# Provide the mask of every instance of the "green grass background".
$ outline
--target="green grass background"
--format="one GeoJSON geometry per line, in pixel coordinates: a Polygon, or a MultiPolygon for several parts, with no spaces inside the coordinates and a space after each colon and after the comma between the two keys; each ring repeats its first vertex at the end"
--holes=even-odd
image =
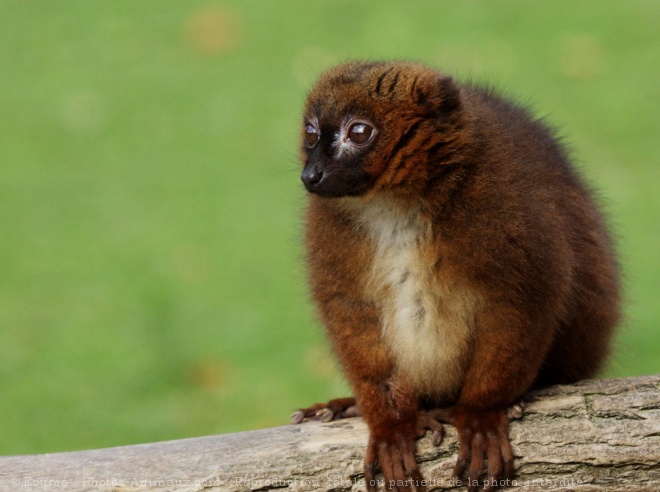
{"type": "Polygon", "coordinates": [[[464,78],[487,81],[528,103],[562,130],[589,180],[602,192],[616,232],[627,277],[627,322],[608,376],[658,373],[660,352],[658,147],[660,2],[654,1],[304,1],[238,1],[230,2],[146,0],[32,2],[0,0],[0,454],[37,453],[130,444],[286,424],[290,412],[301,404],[347,394],[306,296],[299,225],[303,198],[296,155],[300,113],[306,91],[321,70],[348,58],[397,58],[421,60],[464,78]]]}

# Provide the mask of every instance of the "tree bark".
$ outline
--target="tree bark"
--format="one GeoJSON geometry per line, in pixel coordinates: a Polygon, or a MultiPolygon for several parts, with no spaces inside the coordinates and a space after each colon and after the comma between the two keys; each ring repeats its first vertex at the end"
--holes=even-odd
{"type": "MultiPolygon", "coordinates": [[[[365,425],[359,417],[325,424],[313,422],[248,432],[88,451],[24,456],[0,457],[0,491],[81,491],[85,490],[160,491],[180,490],[265,491],[277,489],[292,491],[364,491],[362,464],[368,433],[365,425]]],[[[585,381],[571,386],[557,386],[528,394],[523,418],[511,422],[510,435],[516,459],[516,478],[509,483],[511,490],[532,491],[660,490],[660,375],[635,378],[585,381]]],[[[418,442],[418,462],[431,490],[465,490],[449,479],[457,454],[456,432],[447,425],[445,439],[439,447],[432,447],[428,436],[418,442]]]]}

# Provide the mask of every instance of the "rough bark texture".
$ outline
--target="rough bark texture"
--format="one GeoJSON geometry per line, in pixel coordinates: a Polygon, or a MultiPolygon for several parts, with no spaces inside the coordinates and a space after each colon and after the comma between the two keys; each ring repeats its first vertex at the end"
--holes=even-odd
{"type": "MultiPolygon", "coordinates": [[[[327,424],[312,423],[224,435],[79,452],[24,456],[0,457],[0,491],[107,490],[182,490],[265,491],[275,489],[294,491],[363,491],[362,462],[368,431],[361,419],[348,419],[327,424]]],[[[639,378],[585,381],[575,385],[554,387],[527,395],[527,406],[522,419],[512,422],[510,433],[516,458],[517,474],[511,489],[522,491],[660,490],[660,375],[639,378]]],[[[456,436],[453,428],[446,426],[446,435],[441,447],[432,447],[427,436],[418,443],[418,460],[432,490],[464,490],[449,480],[457,451],[456,436]]]]}

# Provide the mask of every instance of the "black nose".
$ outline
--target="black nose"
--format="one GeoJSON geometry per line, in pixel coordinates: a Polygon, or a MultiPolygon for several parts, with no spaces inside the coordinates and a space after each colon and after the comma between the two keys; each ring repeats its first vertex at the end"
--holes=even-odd
{"type": "Polygon", "coordinates": [[[302,173],[301,179],[307,189],[311,191],[316,188],[321,181],[323,177],[323,172],[319,170],[313,166],[306,166],[302,173]]]}

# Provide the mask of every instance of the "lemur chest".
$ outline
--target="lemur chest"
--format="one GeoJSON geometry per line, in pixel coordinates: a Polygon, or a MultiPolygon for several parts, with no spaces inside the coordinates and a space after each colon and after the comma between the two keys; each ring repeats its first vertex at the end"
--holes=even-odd
{"type": "Polygon", "coordinates": [[[367,290],[378,307],[382,322],[382,338],[395,359],[396,377],[402,378],[419,393],[441,398],[458,397],[471,352],[475,311],[479,299],[458,279],[453,279],[444,274],[440,254],[433,241],[432,224],[417,212],[404,213],[386,206],[374,204],[371,209],[367,208],[363,218],[365,227],[373,242],[373,253],[367,290]]]}

